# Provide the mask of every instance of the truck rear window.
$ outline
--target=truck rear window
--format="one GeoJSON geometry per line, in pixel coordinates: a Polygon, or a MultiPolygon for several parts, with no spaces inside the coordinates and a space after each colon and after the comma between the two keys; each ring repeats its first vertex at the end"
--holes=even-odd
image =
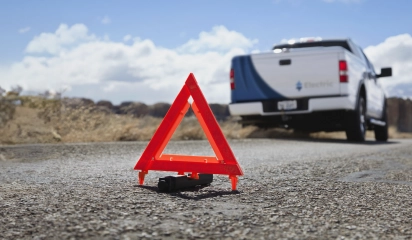
{"type": "Polygon", "coordinates": [[[342,47],[351,52],[352,52],[347,42],[345,41],[315,41],[313,42],[307,42],[291,44],[283,44],[274,46],[272,50],[278,49],[289,48],[299,48],[318,47],[329,47],[338,46],[342,47]]]}

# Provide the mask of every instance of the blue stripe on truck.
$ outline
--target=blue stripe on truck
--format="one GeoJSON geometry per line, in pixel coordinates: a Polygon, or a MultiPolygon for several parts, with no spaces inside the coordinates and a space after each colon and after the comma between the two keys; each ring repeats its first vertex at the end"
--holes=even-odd
{"type": "Polygon", "coordinates": [[[250,56],[240,56],[232,58],[232,68],[234,72],[235,89],[231,91],[231,102],[233,103],[240,102],[257,101],[273,99],[286,99],[286,97],[277,92],[270,87],[261,77],[256,70],[253,64],[250,56]]]}

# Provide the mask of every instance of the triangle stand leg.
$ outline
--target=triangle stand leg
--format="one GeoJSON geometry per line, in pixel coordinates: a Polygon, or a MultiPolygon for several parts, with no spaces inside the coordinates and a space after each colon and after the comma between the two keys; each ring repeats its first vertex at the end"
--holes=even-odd
{"type": "Polygon", "coordinates": [[[230,181],[231,179],[232,191],[236,191],[237,189],[237,185],[238,179],[236,175],[230,175],[229,177],[230,181]]]}
{"type": "Polygon", "coordinates": [[[138,173],[138,177],[139,185],[143,185],[144,183],[144,179],[146,174],[148,174],[148,171],[141,171],[138,173]]]}

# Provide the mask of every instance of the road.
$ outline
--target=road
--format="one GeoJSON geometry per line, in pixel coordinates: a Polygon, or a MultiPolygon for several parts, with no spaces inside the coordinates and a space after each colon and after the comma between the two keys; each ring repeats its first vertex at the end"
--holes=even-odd
{"type": "MultiPolygon", "coordinates": [[[[224,239],[323,238],[341,239],[366,238],[412,238],[412,140],[392,140],[385,145],[369,141],[363,144],[355,144],[337,140],[298,140],[249,139],[229,141],[230,145],[245,173],[238,185],[238,192],[230,192],[230,182],[226,176],[217,176],[210,186],[172,193],[157,193],[158,178],[169,174],[162,172],[149,172],[143,187],[137,186],[137,172],[132,169],[148,142],[40,145],[0,146],[0,238],[11,239],[87,238],[126,239],[147,238],[224,239]]],[[[213,155],[207,141],[176,141],[169,144],[164,152],[171,153],[202,155],[213,155]]]]}

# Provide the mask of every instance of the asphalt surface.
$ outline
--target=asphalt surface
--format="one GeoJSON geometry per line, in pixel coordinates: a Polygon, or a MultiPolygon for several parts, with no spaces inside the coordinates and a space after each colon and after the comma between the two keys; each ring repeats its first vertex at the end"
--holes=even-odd
{"type": "MultiPolygon", "coordinates": [[[[172,193],[158,193],[157,188],[157,179],[170,174],[163,172],[149,172],[143,187],[137,186],[137,172],[132,169],[148,142],[8,146],[0,146],[0,239],[66,239],[71,238],[104,239],[139,239],[143,238],[158,239],[170,238],[195,239],[271,239],[276,238],[307,239],[412,239],[412,140],[392,140],[386,144],[380,144],[370,141],[363,144],[355,144],[337,140],[295,140],[249,139],[229,142],[245,174],[240,179],[237,192],[230,191],[230,182],[226,176],[216,176],[211,186],[194,188],[172,193]]],[[[170,153],[201,155],[213,155],[207,141],[178,141],[169,143],[165,152],[170,153]]]]}

